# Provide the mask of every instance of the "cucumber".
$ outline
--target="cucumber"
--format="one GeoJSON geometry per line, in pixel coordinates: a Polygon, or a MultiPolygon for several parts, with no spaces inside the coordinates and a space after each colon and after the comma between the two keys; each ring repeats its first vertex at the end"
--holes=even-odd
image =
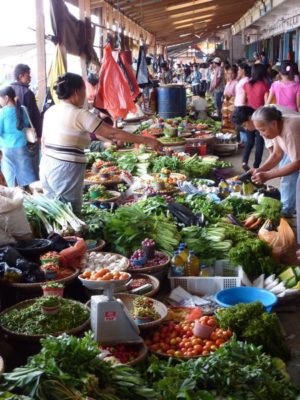
{"type": "Polygon", "coordinates": [[[295,277],[293,277],[289,279],[285,282],[285,287],[289,289],[290,288],[292,288],[297,285],[297,282],[295,277]]]}
{"type": "Polygon", "coordinates": [[[294,272],[298,281],[300,280],[300,267],[298,266],[294,268],[294,272]]]}
{"type": "MultiPolygon", "coordinates": [[[[294,271],[292,267],[290,267],[284,271],[279,275],[279,279],[284,282],[288,281],[290,279],[295,277],[295,275],[294,271]]],[[[300,269],[299,267],[296,268],[299,268],[300,269]]]]}

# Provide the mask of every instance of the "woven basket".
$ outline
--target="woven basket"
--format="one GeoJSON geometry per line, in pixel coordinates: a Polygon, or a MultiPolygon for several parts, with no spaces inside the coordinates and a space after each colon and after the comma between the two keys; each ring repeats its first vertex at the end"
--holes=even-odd
{"type": "Polygon", "coordinates": [[[138,357],[134,359],[134,360],[130,362],[125,364],[125,365],[129,366],[133,366],[144,360],[147,357],[148,349],[144,342],[139,346],[141,346],[140,349],[138,357]]]}
{"type": "MultiPolygon", "coordinates": [[[[170,257],[169,256],[167,260],[165,263],[158,266],[149,267],[135,268],[130,267],[126,270],[132,274],[140,274],[142,273],[149,274],[167,269],[166,267],[169,265],[170,261],[170,257]]],[[[161,252],[156,252],[159,253],[163,253],[161,252]]],[[[163,254],[165,255],[164,252],[163,254]]]]}
{"type": "Polygon", "coordinates": [[[101,250],[105,247],[106,243],[104,240],[100,239],[99,239],[97,243],[96,247],[93,248],[87,251],[88,253],[95,252],[101,252],[101,250]]]}
{"type": "MultiPolygon", "coordinates": [[[[154,307],[161,317],[157,320],[141,324],[138,325],[141,330],[147,329],[155,327],[159,325],[164,321],[167,316],[168,310],[166,306],[162,303],[154,299],[152,299],[154,307]]],[[[127,294],[123,294],[119,293],[121,294],[115,294],[115,297],[121,299],[126,307],[129,311],[131,313],[133,313],[133,301],[136,297],[140,297],[139,296],[127,294]]]]}
{"type": "Polygon", "coordinates": [[[76,279],[80,272],[77,268],[70,276],[64,278],[41,282],[35,283],[13,283],[3,282],[3,284],[7,285],[7,286],[19,289],[26,290],[34,290],[41,289],[41,285],[42,286],[47,283],[51,282],[60,283],[66,285],[70,284],[70,283],[76,279]]]}
{"type": "MultiPolygon", "coordinates": [[[[150,297],[152,297],[156,295],[159,290],[160,286],[160,282],[159,281],[156,277],[146,274],[136,274],[132,277],[139,279],[143,279],[142,278],[150,280],[152,285],[152,290],[148,292],[143,294],[143,296],[150,297]]],[[[129,293],[125,293],[123,294],[127,294],[129,293]]]]}
{"type": "MultiPolygon", "coordinates": [[[[14,332],[0,325],[1,330],[12,339],[17,341],[21,341],[34,343],[38,343],[42,338],[46,338],[50,334],[31,335],[23,334],[14,332]]],[[[76,335],[87,329],[90,325],[90,318],[81,325],[70,330],[53,333],[52,332],[51,336],[58,336],[66,332],[68,335],[76,335]]],[[[25,308],[29,306],[35,302],[35,299],[29,299],[31,300],[26,300],[6,309],[0,313],[0,317],[12,310],[25,308]]],[[[89,310],[87,306],[72,299],[72,302],[79,304],[83,307],[89,310]]]]}

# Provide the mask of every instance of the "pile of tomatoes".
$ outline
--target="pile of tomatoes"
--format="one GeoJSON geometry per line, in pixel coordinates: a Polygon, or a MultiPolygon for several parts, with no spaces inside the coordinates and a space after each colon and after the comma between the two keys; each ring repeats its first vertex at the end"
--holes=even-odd
{"type": "Polygon", "coordinates": [[[106,357],[113,357],[117,359],[120,363],[125,364],[126,364],[133,361],[138,357],[140,352],[138,348],[136,346],[132,345],[122,344],[118,344],[120,345],[110,346],[99,346],[99,350],[102,351],[104,350],[109,352],[108,356],[106,357]]]}
{"type": "Polygon", "coordinates": [[[223,330],[218,327],[215,318],[212,316],[204,316],[199,319],[200,323],[215,328],[211,334],[210,339],[202,339],[193,335],[194,322],[181,322],[179,323],[169,322],[153,333],[144,340],[150,351],[160,353],[172,357],[196,357],[208,355],[224,345],[232,336],[232,332],[229,330],[223,330]]]}

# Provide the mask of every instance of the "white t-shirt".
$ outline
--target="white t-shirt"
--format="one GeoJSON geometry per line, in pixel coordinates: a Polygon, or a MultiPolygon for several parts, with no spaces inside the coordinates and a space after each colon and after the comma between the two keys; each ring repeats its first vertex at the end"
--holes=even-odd
{"type": "Polygon", "coordinates": [[[84,153],[84,149],[89,145],[90,141],[89,133],[94,133],[103,121],[87,110],[80,108],[68,103],[61,101],[60,103],[49,108],[45,113],[43,125],[43,139],[45,147],[44,152],[47,155],[60,160],[81,163],[85,163],[86,159],[84,153]]]}

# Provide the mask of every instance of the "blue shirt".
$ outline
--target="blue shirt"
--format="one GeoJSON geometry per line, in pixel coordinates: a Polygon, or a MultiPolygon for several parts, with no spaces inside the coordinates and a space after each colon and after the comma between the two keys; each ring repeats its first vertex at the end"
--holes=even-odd
{"type": "Polygon", "coordinates": [[[193,71],[191,75],[192,85],[196,85],[201,83],[202,73],[201,75],[200,71],[196,70],[197,71],[193,71]]]}
{"type": "MultiPolygon", "coordinates": [[[[26,137],[24,131],[18,130],[17,127],[17,123],[16,108],[11,106],[4,106],[0,111],[0,148],[19,148],[25,146],[27,143],[26,137]]],[[[22,108],[24,126],[29,127],[30,125],[26,114],[22,108]]]]}

